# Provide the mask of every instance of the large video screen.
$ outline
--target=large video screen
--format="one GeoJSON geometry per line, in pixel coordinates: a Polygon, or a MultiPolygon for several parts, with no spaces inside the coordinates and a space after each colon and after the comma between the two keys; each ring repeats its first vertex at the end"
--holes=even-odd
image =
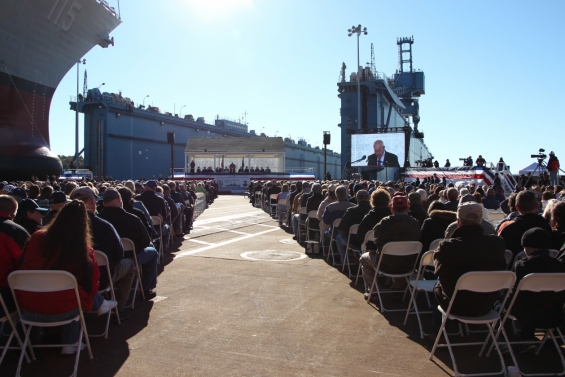
{"type": "Polygon", "coordinates": [[[351,135],[351,167],[400,167],[404,165],[405,147],[405,133],[380,133],[378,134],[355,134],[351,135]]]}

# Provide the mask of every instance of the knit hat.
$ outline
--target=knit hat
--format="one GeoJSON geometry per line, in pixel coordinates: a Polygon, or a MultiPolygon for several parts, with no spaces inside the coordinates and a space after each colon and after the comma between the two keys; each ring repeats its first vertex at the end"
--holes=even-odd
{"type": "Polygon", "coordinates": [[[539,227],[535,227],[530,229],[523,234],[521,241],[522,247],[530,247],[542,249],[547,249],[551,247],[551,241],[549,233],[544,229],[539,227]]]}
{"type": "Polygon", "coordinates": [[[404,209],[408,207],[408,200],[406,196],[397,195],[392,198],[392,204],[393,208],[402,209],[404,209]]]}

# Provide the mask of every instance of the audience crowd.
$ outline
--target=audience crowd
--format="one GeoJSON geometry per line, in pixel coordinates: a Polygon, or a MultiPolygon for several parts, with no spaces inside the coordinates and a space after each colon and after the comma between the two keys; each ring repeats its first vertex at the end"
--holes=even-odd
{"type": "MultiPolygon", "coordinates": [[[[530,273],[565,272],[565,200],[564,187],[546,185],[544,180],[530,181],[524,189],[519,185],[507,198],[498,188],[465,183],[456,187],[432,176],[420,182],[339,181],[293,182],[262,181],[251,182],[249,186],[250,203],[267,211],[279,220],[279,225],[293,235],[294,239],[311,252],[310,243],[319,242],[325,256],[341,269],[351,269],[348,274],[355,279],[358,265],[365,284],[365,299],[377,304],[376,297],[369,294],[375,280],[375,269],[385,244],[397,241],[419,241],[422,245],[421,255],[429,250],[433,240],[441,240],[433,254],[435,268],[425,273],[425,279],[437,280],[433,296],[430,300],[433,314],[431,324],[436,333],[429,336],[434,342],[442,320],[438,305],[446,311],[459,277],[470,271],[498,271],[508,269],[516,271],[517,278],[516,287],[523,277],[530,273]],[[336,220],[340,221],[336,229],[332,229],[336,220]],[[369,232],[368,244],[363,245],[369,232]]],[[[548,294],[543,301],[521,294],[512,310],[522,330],[522,340],[534,340],[534,329],[549,324],[553,326],[563,325],[565,297],[561,294],[548,294]]],[[[499,294],[477,294],[464,292],[458,296],[451,313],[475,316],[485,315],[498,304],[499,294]]],[[[411,256],[396,257],[384,255],[378,270],[391,274],[399,274],[403,271],[414,271],[418,258],[411,256]]],[[[384,282],[377,279],[378,284],[390,285],[391,290],[406,290],[407,282],[404,278],[384,282]]],[[[533,346],[525,344],[519,352],[530,352],[533,346]]]]}
{"type": "MultiPolygon", "coordinates": [[[[133,313],[127,309],[136,298],[132,293],[136,286],[137,264],[140,268],[141,282],[138,297],[147,300],[156,297],[158,266],[174,239],[190,233],[193,221],[217,196],[218,187],[215,181],[198,182],[158,181],[75,181],[35,180],[31,182],[0,182],[0,293],[9,314],[16,310],[16,302],[8,283],[8,274],[18,270],[65,270],[76,277],[80,299],[80,309],[76,304],[73,290],[43,294],[25,291],[16,291],[17,301],[24,319],[42,322],[63,321],[76,317],[80,310],[96,313],[100,316],[111,311],[115,322],[126,321],[133,313]],[[104,253],[108,260],[110,277],[106,269],[98,266],[95,250],[104,253]],[[98,293],[109,287],[110,278],[113,284],[115,296],[98,293]],[[123,239],[130,239],[134,247],[123,247],[130,244],[123,239]]],[[[61,327],[61,344],[76,344],[79,340],[79,322],[75,321],[61,327]]],[[[74,354],[76,347],[64,346],[61,354],[74,354]]],[[[4,308],[0,305],[0,319],[6,315],[4,308]]],[[[32,338],[39,336],[32,331],[32,338]]]]}

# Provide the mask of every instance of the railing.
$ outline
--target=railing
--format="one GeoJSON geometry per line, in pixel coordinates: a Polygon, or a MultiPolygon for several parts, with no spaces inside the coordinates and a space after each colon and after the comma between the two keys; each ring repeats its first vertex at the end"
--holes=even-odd
{"type": "Polygon", "coordinates": [[[310,167],[293,167],[289,168],[285,168],[285,172],[305,172],[312,173],[314,172],[314,168],[310,167]]]}

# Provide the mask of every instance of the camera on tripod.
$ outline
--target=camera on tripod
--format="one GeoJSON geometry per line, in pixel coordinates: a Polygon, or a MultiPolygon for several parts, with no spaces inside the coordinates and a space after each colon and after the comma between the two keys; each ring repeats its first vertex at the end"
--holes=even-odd
{"type": "Polygon", "coordinates": [[[535,158],[540,160],[544,160],[547,156],[544,152],[545,152],[545,149],[540,148],[538,154],[533,154],[532,153],[531,158],[535,158]]]}

